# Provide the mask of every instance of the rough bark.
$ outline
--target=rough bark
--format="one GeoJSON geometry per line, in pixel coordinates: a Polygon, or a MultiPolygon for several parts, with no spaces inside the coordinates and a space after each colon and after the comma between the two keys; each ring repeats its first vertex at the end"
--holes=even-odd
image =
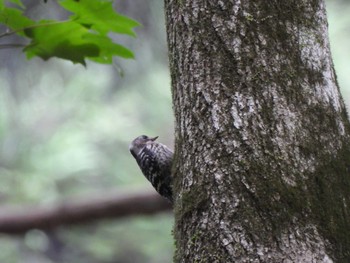
{"type": "Polygon", "coordinates": [[[273,1],[207,0],[165,0],[167,27],[176,129],[174,173],[176,177],[175,190],[178,196],[175,207],[175,236],[177,249],[174,262],[350,262],[350,179],[349,124],[345,108],[338,89],[329,45],[324,0],[273,1]]]}
{"type": "Polygon", "coordinates": [[[36,206],[30,207],[4,208],[0,209],[0,233],[13,234],[22,234],[31,229],[52,230],[58,227],[62,226],[86,223],[102,219],[106,219],[119,218],[136,215],[150,215],[171,209],[171,204],[154,192],[139,192],[136,194],[115,194],[117,193],[109,194],[103,193],[103,196],[93,198],[91,197],[78,200],[70,200],[59,204],[41,207],[36,206]]]}

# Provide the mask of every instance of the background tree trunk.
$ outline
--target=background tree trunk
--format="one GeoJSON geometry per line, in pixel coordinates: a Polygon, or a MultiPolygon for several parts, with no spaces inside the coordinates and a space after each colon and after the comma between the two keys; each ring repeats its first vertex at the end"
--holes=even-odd
{"type": "Polygon", "coordinates": [[[176,120],[176,141],[174,173],[176,177],[175,188],[178,198],[175,207],[175,236],[177,248],[174,262],[350,262],[350,181],[349,124],[344,105],[339,93],[330,52],[324,2],[320,0],[274,1],[239,1],[165,0],[175,116],[176,120]]]}

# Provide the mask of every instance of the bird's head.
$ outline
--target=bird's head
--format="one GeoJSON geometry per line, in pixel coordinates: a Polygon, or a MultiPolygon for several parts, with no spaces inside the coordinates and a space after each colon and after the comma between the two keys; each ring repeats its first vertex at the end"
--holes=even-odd
{"type": "Polygon", "coordinates": [[[141,135],[136,138],[130,143],[129,148],[130,152],[134,155],[134,154],[137,155],[147,144],[152,142],[156,140],[158,137],[159,136],[153,137],[149,137],[145,135],[141,135]]]}

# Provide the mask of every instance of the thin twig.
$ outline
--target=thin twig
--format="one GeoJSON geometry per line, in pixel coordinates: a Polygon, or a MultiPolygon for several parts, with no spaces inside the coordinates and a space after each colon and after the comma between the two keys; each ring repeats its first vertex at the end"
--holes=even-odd
{"type": "Polygon", "coordinates": [[[33,25],[18,29],[10,31],[8,31],[2,34],[0,34],[0,38],[15,34],[19,32],[23,32],[24,30],[36,28],[48,26],[59,24],[68,23],[66,22],[71,22],[74,20],[65,20],[63,21],[56,21],[48,23],[42,24],[37,24],[33,25]]]}
{"type": "Polygon", "coordinates": [[[24,47],[27,45],[23,44],[17,44],[13,43],[15,44],[0,44],[0,49],[15,48],[24,47]]]}

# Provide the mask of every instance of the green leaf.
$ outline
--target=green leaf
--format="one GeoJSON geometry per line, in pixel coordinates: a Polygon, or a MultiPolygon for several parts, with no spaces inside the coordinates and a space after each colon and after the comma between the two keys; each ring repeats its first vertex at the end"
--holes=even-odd
{"type": "MultiPolygon", "coordinates": [[[[1,11],[0,12],[0,23],[4,24],[8,27],[13,30],[19,30],[29,26],[35,25],[35,21],[32,20],[25,16],[24,16],[22,11],[14,8],[3,7],[1,11]]],[[[19,34],[24,34],[20,32],[19,32],[19,34]]]]}
{"type": "Polygon", "coordinates": [[[100,52],[99,56],[89,56],[90,59],[94,61],[99,63],[110,64],[114,61],[112,61],[113,56],[117,56],[125,58],[134,58],[132,51],[119,44],[114,43],[110,38],[97,35],[89,33],[91,34],[85,34],[84,39],[90,41],[90,42],[95,44],[100,48],[100,52]]]}
{"type": "Polygon", "coordinates": [[[70,17],[77,22],[100,33],[100,34],[105,35],[109,32],[113,32],[123,34],[127,34],[132,36],[136,36],[135,32],[132,29],[140,25],[139,23],[127,17],[123,16],[119,14],[114,10],[112,5],[112,1],[100,0],[83,0],[79,1],[69,0],[63,0],[58,3],[67,10],[72,12],[74,14],[70,17]]]}
{"type": "Polygon", "coordinates": [[[126,58],[132,58],[133,56],[132,52],[126,48],[118,44],[112,42],[110,38],[92,33],[85,27],[80,24],[73,21],[61,22],[61,23],[50,21],[40,21],[40,26],[25,29],[24,31],[27,37],[32,39],[31,43],[24,50],[27,54],[28,59],[37,56],[38,56],[45,60],[46,60],[52,57],[57,57],[70,60],[74,63],[80,63],[85,65],[85,59],[88,58],[100,63],[112,63],[112,56],[120,56],[126,58]]]}
{"type": "Polygon", "coordinates": [[[79,24],[74,22],[53,23],[52,21],[40,21],[41,27],[29,28],[24,31],[27,37],[32,39],[31,43],[24,50],[27,54],[28,59],[37,56],[38,56],[45,60],[46,60],[52,57],[57,57],[70,60],[75,63],[80,63],[85,65],[85,57],[90,56],[98,56],[100,51],[98,46],[83,39],[83,35],[87,34],[88,30],[79,24]]]}

